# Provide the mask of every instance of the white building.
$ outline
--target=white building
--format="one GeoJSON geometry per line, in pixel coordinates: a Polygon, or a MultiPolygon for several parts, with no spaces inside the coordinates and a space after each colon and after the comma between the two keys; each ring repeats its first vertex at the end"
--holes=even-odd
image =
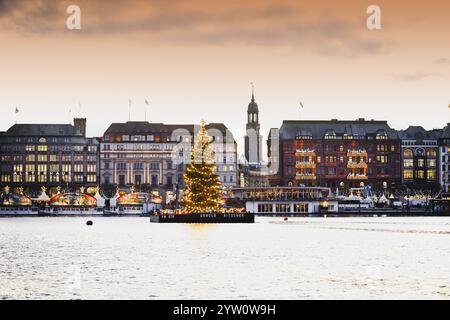
{"type": "MultiPolygon", "coordinates": [[[[100,179],[102,185],[115,185],[120,187],[133,186],[150,186],[154,188],[163,188],[171,191],[175,185],[183,185],[183,176],[184,170],[190,159],[191,146],[198,127],[193,125],[168,125],[160,123],[138,122],[127,122],[125,123],[114,123],[108,128],[101,139],[100,154],[100,179]]],[[[231,134],[223,124],[207,124],[208,133],[213,139],[212,146],[216,153],[217,172],[225,186],[235,186],[237,182],[237,146],[231,134]]]]}

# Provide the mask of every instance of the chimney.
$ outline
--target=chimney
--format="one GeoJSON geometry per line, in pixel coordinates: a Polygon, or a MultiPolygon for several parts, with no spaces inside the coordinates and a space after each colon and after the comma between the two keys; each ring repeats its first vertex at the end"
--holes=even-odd
{"type": "Polygon", "coordinates": [[[74,124],[75,128],[76,128],[80,131],[84,138],[85,136],[86,138],[86,127],[87,119],[85,118],[74,118],[74,124]]]}

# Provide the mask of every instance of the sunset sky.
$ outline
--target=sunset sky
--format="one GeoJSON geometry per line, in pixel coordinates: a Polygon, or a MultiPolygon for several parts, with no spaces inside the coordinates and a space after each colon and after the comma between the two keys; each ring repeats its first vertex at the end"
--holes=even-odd
{"type": "Polygon", "coordinates": [[[73,115],[88,117],[88,135],[101,135],[111,122],[122,122],[128,120],[128,100],[133,100],[132,120],[144,120],[145,99],[149,99],[148,119],[153,122],[178,123],[197,123],[203,118],[208,122],[224,122],[233,132],[239,144],[243,145],[247,106],[251,97],[251,81],[255,84],[256,99],[259,106],[263,137],[271,127],[279,127],[283,119],[352,119],[361,118],[387,120],[393,128],[403,129],[410,125],[423,125],[426,129],[441,128],[450,120],[450,2],[446,0],[406,1],[385,1],[343,0],[339,1],[257,0],[79,0],[0,0],[0,105],[3,115],[0,119],[0,130],[7,130],[15,121],[14,108],[19,107],[18,123],[69,122],[69,109],[73,109],[73,115]],[[72,4],[80,5],[82,13],[82,30],[69,31],[66,27],[66,8],[72,4]],[[366,27],[367,7],[372,4],[380,5],[382,14],[382,31],[369,31],[366,27]],[[304,109],[299,109],[299,99],[304,103],[304,109]]]}

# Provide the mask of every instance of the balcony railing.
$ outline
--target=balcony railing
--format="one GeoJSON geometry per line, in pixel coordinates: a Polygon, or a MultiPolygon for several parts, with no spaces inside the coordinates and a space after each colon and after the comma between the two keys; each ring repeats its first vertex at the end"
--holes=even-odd
{"type": "Polygon", "coordinates": [[[368,167],[368,165],[364,162],[358,162],[360,163],[354,162],[350,162],[347,164],[347,168],[359,168],[363,169],[368,167]]]}
{"type": "Polygon", "coordinates": [[[297,149],[296,151],[296,155],[303,156],[315,156],[316,154],[314,150],[302,149],[297,149]]]}
{"type": "Polygon", "coordinates": [[[359,174],[355,175],[349,174],[347,177],[348,180],[368,180],[368,177],[364,175],[357,175],[359,174]]]}
{"type": "Polygon", "coordinates": [[[299,180],[315,180],[318,178],[315,175],[311,174],[296,174],[296,179],[299,180]]]}
{"type": "Polygon", "coordinates": [[[303,162],[297,161],[296,164],[296,168],[316,168],[316,164],[313,162],[303,162]]]}
{"type": "Polygon", "coordinates": [[[367,157],[368,155],[367,151],[363,149],[361,150],[348,150],[347,155],[349,157],[367,157]]]}

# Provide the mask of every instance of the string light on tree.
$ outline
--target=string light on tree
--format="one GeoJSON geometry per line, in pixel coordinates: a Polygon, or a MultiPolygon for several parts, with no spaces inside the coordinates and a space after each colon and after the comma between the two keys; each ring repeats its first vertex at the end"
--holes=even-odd
{"type": "Polygon", "coordinates": [[[214,153],[210,145],[211,141],[211,137],[207,133],[205,122],[202,120],[199,131],[195,139],[193,148],[191,154],[191,163],[187,166],[184,177],[186,188],[182,203],[183,203],[185,213],[199,213],[222,212],[222,201],[221,197],[222,187],[219,177],[216,173],[216,166],[214,163],[214,153]]]}

